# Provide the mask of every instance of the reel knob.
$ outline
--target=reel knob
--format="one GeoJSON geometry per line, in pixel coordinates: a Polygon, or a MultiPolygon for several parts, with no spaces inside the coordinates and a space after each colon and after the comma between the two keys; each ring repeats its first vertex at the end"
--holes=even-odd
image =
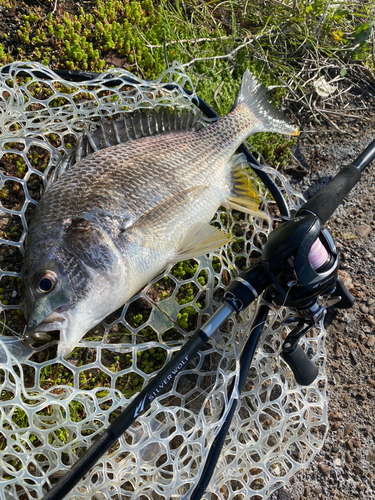
{"type": "Polygon", "coordinates": [[[290,352],[287,349],[288,344],[285,342],[281,355],[284,360],[289,366],[293,373],[296,381],[299,385],[306,386],[310,385],[317,378],[319,371],[318,367],[310,360],[301,346],[297,344],[290,352]]]}

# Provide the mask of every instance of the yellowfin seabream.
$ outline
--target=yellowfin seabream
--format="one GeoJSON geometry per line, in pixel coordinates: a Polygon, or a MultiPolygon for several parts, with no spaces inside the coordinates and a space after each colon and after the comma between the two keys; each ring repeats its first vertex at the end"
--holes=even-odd
{"type": "Polygon", "coordinates": [[[148,129],[141,138],[99,150],[80,160],[50,185],[36,208],[27,236],[23,277],[26,295],[26,307],[29,335],[36,338],[48,337],[47,332],[60,330],[60,341],[69,345],[59,351],[66,355],[85,333],[122,305],[169,264],[202,255],[217,249],[229,239],[229,235],[208,224],[221,204],[254,215],[260,201],[243,169],[244,159],[234,153],[250,134],[266,131],[297,135],[299,129],[286,123],[282,115],[268,103],[265,89],[247,70],[243,77],[239,94],[231,112],[211,125],[199,128],[195,121],[175,132],[165,131],[161,117],[147,117],[148,129]]]}

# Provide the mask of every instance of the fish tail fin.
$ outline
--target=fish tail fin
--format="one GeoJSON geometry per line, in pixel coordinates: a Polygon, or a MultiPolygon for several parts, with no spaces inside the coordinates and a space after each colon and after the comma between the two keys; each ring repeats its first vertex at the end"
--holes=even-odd
{"type": "Polygon", "coordinates": [[[234,105],[235,108],[242,103],[245,103],[256,119],[260,122],[257,127],[257,132],[275,132],[288,135],[299,135],[299,128],[286,122],[284,115],[271,104],[268,100],[267,90],[249,70],[246,70],[243,76],[240,90],[234,105]]]}

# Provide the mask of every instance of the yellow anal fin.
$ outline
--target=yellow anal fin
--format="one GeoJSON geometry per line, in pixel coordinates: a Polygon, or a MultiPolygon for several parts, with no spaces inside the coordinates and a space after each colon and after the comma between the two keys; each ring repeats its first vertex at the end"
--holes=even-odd
{"type": "Polygon", "coordinates": [[[260,218],[268,220],[268,216],[257,210],[262,200],[255,190],[250,177],[246,171],[246,159],[243,154],[234,156],[231,160],[232,169],[232,189],[230,195],[225,198],[229,207],[260,218]]]}
{"type": "Polygon", "coordinates": [[[232,237],[230,234],[226,233],[207,223],[195,223],[190,228],[176,250],[174,255],[173,262],[176,262],[193,258],[198,257],[217,250],[224,244],[230,241],[232,237]]]}
{"type": "Polygon", "coordinates": [[[226,199],[228,207],[251,215],[255,217],[261,218],[269,221],[269,217],[264,213],[258,210],[254,210],[248,205],[248,201],[246,198],[242,198],[233,196],[228,196],[226,199]]]}

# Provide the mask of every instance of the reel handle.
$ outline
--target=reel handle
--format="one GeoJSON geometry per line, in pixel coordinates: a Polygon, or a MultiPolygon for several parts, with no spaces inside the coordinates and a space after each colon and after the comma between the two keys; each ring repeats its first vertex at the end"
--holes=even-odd
{"type": "Polygon", "coordinates": [[[310,360],[301,346],[297,344],[297,346],[290,352],[286,351],[282,351],[281,355],[284,360],[289,366],[293,373],[296,381],[299,385],[304,386],[308,386],[317,378],[319,371],[318,367],[310,360]]]}
{"type": "Polygon", "coordinates": [[[350,293],[346,287],[341,277],[339,276],[338,276],[336,284],[336,288],[335,290],[331,295],[332,298],[337,297],[341,297],[341,300],[334,305],[336,308],[343,309],[348,309],[352,307],[354,305],[355,299],[350,293]]]}

